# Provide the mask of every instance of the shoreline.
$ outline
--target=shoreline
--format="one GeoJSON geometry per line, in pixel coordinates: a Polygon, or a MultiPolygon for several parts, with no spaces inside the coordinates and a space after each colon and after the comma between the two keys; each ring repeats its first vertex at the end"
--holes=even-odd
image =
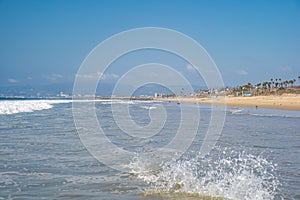
{"type": "Polygon", "coordinates": [[[202,98],[190,97],[158,98],[154,99],[156,100],[167,101],[187,103],[193,103],[212,104],[224,106],[235,106],[248,107],[265,108],[269,108],[285,110],[300,110],[300,95],[282,95],[280,96],[262,96],[240,97],[231,97],[231,96],[212,98],[202,98]]]}

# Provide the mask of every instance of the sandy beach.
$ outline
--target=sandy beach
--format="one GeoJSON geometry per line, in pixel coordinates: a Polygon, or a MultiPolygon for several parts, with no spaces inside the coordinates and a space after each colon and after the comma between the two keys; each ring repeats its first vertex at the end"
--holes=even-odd
{"type": "Polygon", "coordinates": [[[296,95],[292,95],[270,96],[263,96],[241,97],[230,97],[226,96],[224,99],[224,97],[210,98],[195,98],[189,97],[167,98],[161,98],[158,100],[169,101],[181,102],[194,103],[214,104],[218,105],[237,106],[242,106],[262,108],[271,108],[287,110],[300,110],[300,95],[296,95]]]}

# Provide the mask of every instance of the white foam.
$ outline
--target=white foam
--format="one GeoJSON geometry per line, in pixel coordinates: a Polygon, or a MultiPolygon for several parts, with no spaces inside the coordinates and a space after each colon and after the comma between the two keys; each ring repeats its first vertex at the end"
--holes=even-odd
{"type": "Polygon", "coordinates": [[[68,103],[69,103],[73,100],[7,100],[3,101],[0,101],[0,114],[8,115],[12,114],[28,112],[34,112],[34,111],[50,109],[53,107],[53,104],[68,103]]]}
{"type": "MultiPolygon", "coordinates": [[[[53,104],[69,103],[74,102],[84,103],[93,102],[99,102],[102,104],[110,104],[108,105],[115,104],[121,104],[121,105],[125,104],[125,105],[141,103],[149,103],[151,102],[144,101],[122,100],[112,100],[92,99],[88,99],[84,100],[85,99],[81,100],[6,100],[0,101],[0,114],[7,115],[19,113],[29,112],[33,112],[35,111],[51,109],[53,106],[53,104]]],[[[157,107],[147,106],[147,109],[153,109],[157,107]]],[[[145,108],[146,110],[146,105],[145,108]]]]}
{"type": "Polygon", "coordinates": [[[154,106],[140,106],[140,108],[148,110],[156,109],[158,107],[154,106]]]}
{"type": "Polygon", "coordinates": [[[130,100],[97,100],[102,103],[101,104],[105,105],[118,104],[134,104],[137,102],[130,100]]]}
{"type": "Polygon", "coordinates": [[[162,168],[158,171],[150,171],[144,161],[140,162],[138,158],[128,166],[132,168],[132,173],[136,174],[138,178],[149,184],[149,188],[146,189],[145,193],[161,194],[162,193],[177,193],[202,195],[206,196],[219,197],[227,199],[238,200],[244,199],[249,200],[270,200],[275,198],[279,183],[274,173],[274,164],[259,156],[243,153],[245,152],[227,155],[225,151],[223,152],[218,152],[223,156],[215,158],[201,158],[197,156],[176,161],[165,163],[162,164],[162,168]]]}
{"type": "Polygon", "coordinates": [[[240,109],[231,109],[233,110],[228,110],[228,112],[230,112],[232,114],[237,114],[242,112],[244,110],[240,109]]]}
{"type": "Polygon", "coordinates": [[[277,109],[261,108],[245,108],[241,109],[237,108],[233,108],[228,110],[229,113],[235,115],[249,115],[263,117],[275,117],[294,118],[300,118],[300,111],[294,110],[281,110],[277,109]]]}

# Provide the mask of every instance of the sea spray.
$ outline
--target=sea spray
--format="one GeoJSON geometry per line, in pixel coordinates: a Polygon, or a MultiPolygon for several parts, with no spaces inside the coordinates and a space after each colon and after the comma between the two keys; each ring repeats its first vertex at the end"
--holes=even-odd
{"type": "Polygon", "coordinates": [[[146,195],[161,194],[196,195],[200,196],[238,200],[264,200],[279,199],[278,194],[279,181],[275,175],[276,173],[275,165],[260,155],[254,155],[244,152],[239,152],[227,149],[219,149],[212,152],[208,157],[202,157],[196,153],[190,153],[177,160],[161,163],[160,169],[156,171],[148,170],[149,163],[136,157],[130,166],[134,174],[140,179],[146,182],[149,186],[143,193],[146,195]]]}

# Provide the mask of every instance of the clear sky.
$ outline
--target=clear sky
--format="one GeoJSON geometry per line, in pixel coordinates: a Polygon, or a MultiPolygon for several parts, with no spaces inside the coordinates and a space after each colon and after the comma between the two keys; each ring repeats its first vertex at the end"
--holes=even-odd
{"type": "MultiPolygon", "coordinates": [[[[70,0],[45,0],[41,1],[35,0],[18,1],[14,0],[0,0],[0,70],[0,86],[45,83],[51,83],[67,81],[72,81],[82,61],[96,45],[114,34],[133,28],[144,27],[162,27],[177,30],[193,38],[205,48],[217,64],[226,85],[233,86],[249,82],[255,83],[273,78],[292,79],[300,77],[300,1],[292,0],[253,0],[249,1],[211,0],[204,1],[200,0],[148,0],[143,1],[117,0],[82,1],[70,0]]],[[[118,77],[118,69],[116,67],[107,78],[113,78],[118,77]]]]}

